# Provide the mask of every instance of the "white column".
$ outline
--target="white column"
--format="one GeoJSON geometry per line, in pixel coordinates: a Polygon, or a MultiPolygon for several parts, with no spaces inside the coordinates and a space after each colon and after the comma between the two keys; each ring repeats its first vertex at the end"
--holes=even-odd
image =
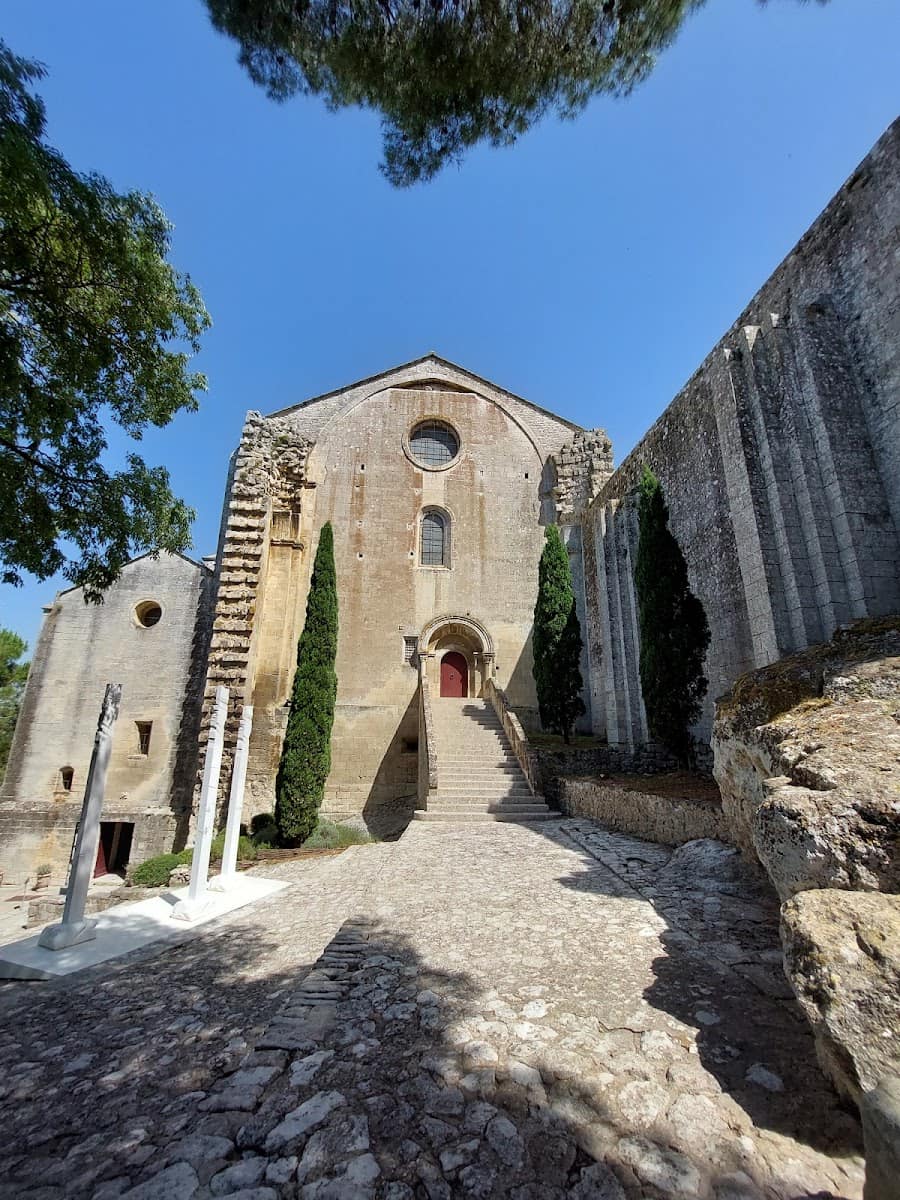
{"type": "Polygon", "coordinates": [[[228,813],[221,869],[221,873],[210,882],[210,889],[217,891],[226,891],[237,881],[236,867],[249,749],[249,740],[252,726],[253,710],[252,705],[244,705],[237,737],[236,748],[230,789],[228,813]]]}
{"type": "Polygon", "coordinates": [[[228,688],[219,685],[216,690],[206,754],[188,896],[176,904],[172,913],[173,918],[185,921],[191,921],[197,918],[209,902],[207,887],[207,879],[222,755],[224,730],[227,712],[228,688]]]}
{"type": "Polygon", "coordinates": [[[75,849],[66,891],[66,899],[62,923],[45,927],[38,940],[38,944],[46,949],[57,950],[94,939],[96,921],[84,919],[85,903],[96,860],[106,776],[112,745],[113,728],[118,715],[122,689],[122,684],[107,684],[102,704],[85,793],[75,849]]]}

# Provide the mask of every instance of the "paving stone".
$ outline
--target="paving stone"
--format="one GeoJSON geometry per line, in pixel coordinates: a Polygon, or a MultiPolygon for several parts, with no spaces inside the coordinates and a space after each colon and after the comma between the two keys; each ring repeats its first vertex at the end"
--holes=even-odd
{"type": "Polygon", "coordinates": [[[317,1093],[287,1114],[268,1134],[265,1141],[265,1150],[269,1153],[280,1150],[299,1139],[326,1119],[334,1109],[346,1103],[345,1096],[335,1091],[317,1093]]]}
{"type": "Polygon", "coordinates": [[[123,1193],[122,1200],[190,1200],[199,1189],[200,1183],[196,1172],[189,1164],[182,1162],[165,1168],[150,1179],[123,1193]]]}
{"type": "Polygon", "coordinates": [[[301,1186],[299,1194],[302,1200],[366,1200],[375,1195],[376,1183],[381,1173],[377,1160],[370,1154],[365,1154],[340,1165],[334,1177],[330,1179],[323,1179],[301,1186]]]}
{"type": "Polygon", "coordinates": [[[578,1181],[571,1193],[572,1200],[626,1200],[625,1193],[619,1181],[610,1169],[601,1163],[595,1163],[581,1171],[578,1181]]]}
{"type": "Polygon", "coordinates": [[[503,1164],[509,1167],[516,1167],[521,1163],[524,1152],[524,1144],[515,1124],[505,1116],[499,1115],[487,1124],[485,1134],[486,1140],[503,1164]]]}
{"type": "Polygon", "coordinates": [[[260,1157],[243,1160],[228,1167],[211,1178],[208,1186],[213,1196],[228,1196],[231,1192],[244,1188],[253,1187],[262,1180],[265,1175],[267,1166],[267,1159],[260,1157]]]}
{"type": "Polygon", "coordinates": [[[296,1172],[297,1181],[301,1183],[326,1172],[334,1163],[347,1156],[369,1150],[370,1143],[368,1121],[364,1116],[353,1114],[339,1119],[314,1133],[306,1144],[296,1172]]]}
{"type": "Polygon", "coordinates": [[[292,1063],[290,1070],[290,1082],[292,1086],[299,1088],[308,1083],[316,1074],[324,1063],[334,1056],[334,1051],[329,1049],[318,1051],[292,1063]]]}

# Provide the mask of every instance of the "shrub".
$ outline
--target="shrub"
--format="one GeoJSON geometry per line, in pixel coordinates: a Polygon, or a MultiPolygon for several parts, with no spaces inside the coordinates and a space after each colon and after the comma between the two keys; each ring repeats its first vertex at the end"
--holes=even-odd
{"type": "Polygon", "coordinates": [[[321,849],[337,848],[370,843],[375,840],[367,833],[349,826],[320,819],[314,830],[304,842],[303,847],[307,849],[321,849]]]}
{"type": "Polygon", "coordinates": [[[639,489],[639,534],[634,573],[640,632],[640,680],[650,733],[687,765],[694,755],[690,726],[699,716],[708,684],[702,670],[711,633],[700,601],[690,590],[685,558],[668,525],[668,512],[660,482],[649,468],[644,468],[639,489]]]}
{"type": "MultiPolygon", "coordinates": [[[[237,856],[238,860],[254,860],[257,856],[257,848],[253,841],[248,837],[241,835],[238,840],[238,849],[237,856]]],[[[225,834],[224,830],[215,836],[211,844],[210,861],[221,862],[224,850],[225,834]]]]}
{"type": "Polygon", "coordinates": [[[250,839],[257,848],[268,848],[276,845],[278,840],[278,830],[273,813],[262,813],[253,817],[250,824],[250,839]]]}
{"type": "Polygon", "coordinates": [[[190,848],[177,853],[162,854],[146,860],[129,872],[129,882],[135,886],[150,887],[159,887],[164,886],[168,883],[169,875],[174,868],[191,862],[193,853],[190,848]]]}
{"type": "Polygon", "coordinates": [[[331,524],[326,522],[321,531],[307,601],[305,624],[299,641],[291,704],[276,784],[275,816],[281,842],[289,847],[301,844],[314,830],[330,766],[330,745],[337,685],[335,670],[338,630],[338,608],[331,524]]]}
{"type": "Polygon", "coordinates": [[[533,651],[533,674],[535,681],[541,722],[544,729],[562,734],[565,742],[569,744],[574,723],[586,710],[581,697],[583,682],[579,666],[582,644],[579,621],[577,615],[568,554],[556,525],[549,525],[545,531],[545,545],[540,559],[538,593],[534,614],[533,651]]]}

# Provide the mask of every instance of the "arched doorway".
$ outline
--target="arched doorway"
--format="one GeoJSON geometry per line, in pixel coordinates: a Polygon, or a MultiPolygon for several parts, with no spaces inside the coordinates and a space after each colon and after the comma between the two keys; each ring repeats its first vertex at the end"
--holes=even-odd
{"type": "Polygon", "coordinates": [[[428,682],[430,693],[435,699],[442,697],[482,697],[485,681],[493,676],[494,650],[493,643],[487,630],[479,621],[469,615],[446,614],[432,619],[423,629],[419,639],[418,652],[420,673],[428,682]],[[453,666],[459,675],[451,681],[449,674],[453,666]]]}
{"type": "Polygon", "coordinates": [[[455,651],[450,651],[442,657],[440,665],[440,697],[463,698],[468,697],[468,664],[462,653],[455,651]]]}

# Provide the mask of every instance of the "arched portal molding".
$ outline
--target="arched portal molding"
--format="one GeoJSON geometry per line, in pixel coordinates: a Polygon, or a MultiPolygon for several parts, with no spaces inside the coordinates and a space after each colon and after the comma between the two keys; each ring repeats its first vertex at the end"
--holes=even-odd
{"type": "Polygon", "coordinates": [[[452,614],[446,614],[433,619],[425,625],[419,639],[419,655],[427,654],[434,649],[439,640],[451,640],[469,644],[473,651],[492,658],[494,654],[494,645],[489,633],[483,624],[470,616],[463,616],[452,614]]]}

